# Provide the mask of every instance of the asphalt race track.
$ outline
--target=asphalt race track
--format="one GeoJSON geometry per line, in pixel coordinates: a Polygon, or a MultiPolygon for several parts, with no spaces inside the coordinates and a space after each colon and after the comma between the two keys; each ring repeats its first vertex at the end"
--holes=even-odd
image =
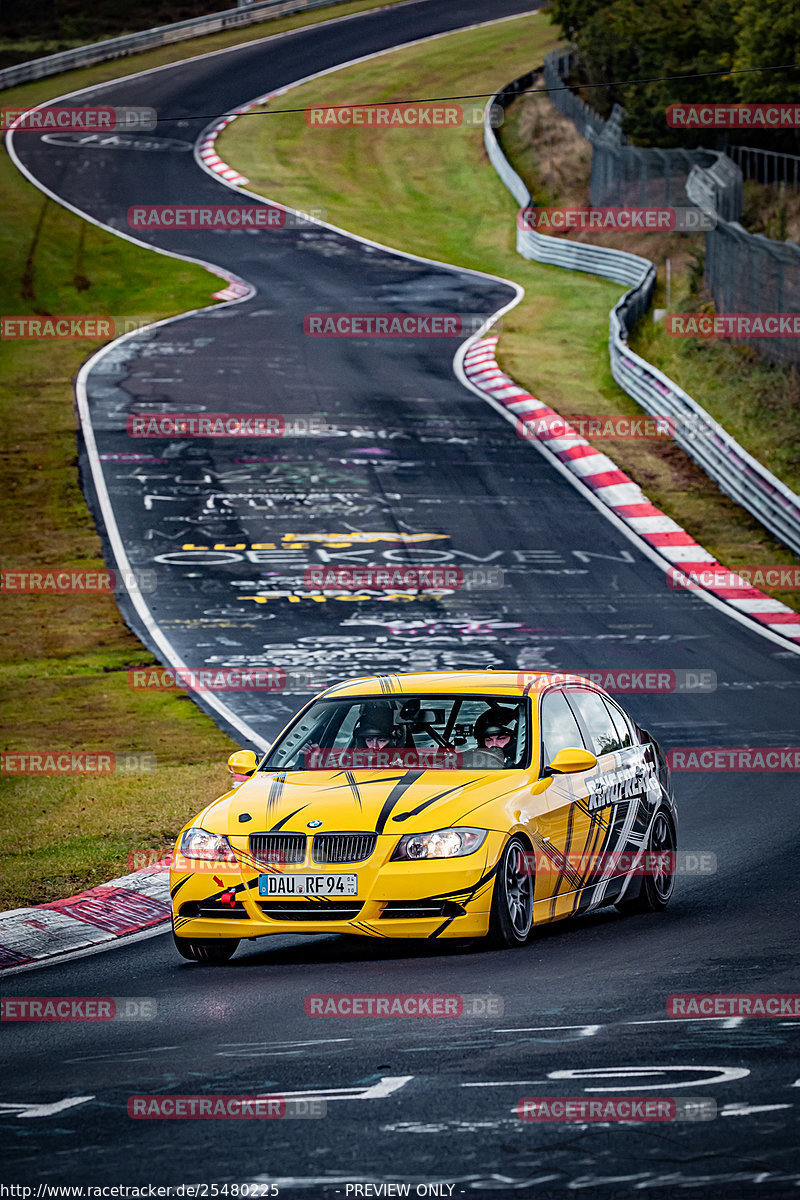
{"type": "MultiPolygon", "coordinates": [[[[0,1114],[10,1183],[187,1185],[277,1182],[282,1196],[354,1196],[357,1184],[443,1185],[436,1195],[648,1195],[787,1196],[798,1187],[796,1020],[667,1019],[669,994],[798,992],[795,962],[798,888],[796,774],[676,773],[681,848],[715,856],[715,873],[682,875],[667,913],[626,919],[611,911],[545,929],[522,950],[401,946],[323,936],[244,944],[228,967],[204,969],[180,961],[166,936],[9,978],[3,995],[149,997],[157,1002],[152,1020],[6,1025],[0,1114]],[[520,1097],[607,1095],[701,1096],[717,1103],[714,1120],[636,1125],[522,1123],[514,1111],[520,1097]],[[126,1113],[130,1095],[161,1093],[312,1093],[328,1102],[320,1120],[135,1122],[126,1113]],[[309,992],[491,994],[494,1011],[456,1020],[315,1019],[304,1015],[309,992]]],[[[125,617],[162,659],[191,667],[277,666],[324,680],[376,672],[475,666],[522,669],[664,668],[716,673],[716,689],[620,697],[634,718],[667,746],[798,746],[798,654],[691,595],[667,588],[663,573],[453,373],[454,339],[313,339],[302,332],[307,312],[492,313],[515,298],[507,283],[406,258],[308,223],[270,232],[143,232],[138,240],[216,265],[255,288],[252,297],[180,318],[130,338],[96,360],[86,379],[87,406],[109,507],[103,510],[90,448],[83,446],[83,481],[114,561],[114,524],[132,566],[157,572],[158,589],[145,597],[150,619],[123,600],[125,617]],[[504,589],[461,591],[449,599],[322,601],[268,593],[301,593],[309,564],[417,562],[502,567],[504,589]],[[125,421],[133,413],[280,413],[286,420],[321,416],[336,428],[327,436],[253,440],[133,440],[125,421]]],[[[159,154],[17,133],[13,147],[26,171],[44,188],[97,221],[126,233],[130,205],[238,203],[236,194],[201,170],[189,150],[214,115],[334,64],[420,37],[531,8],[525,3],[425,0],[174,66],[82,93],[76,103],[147,104],[178,120],[138,139],[178,142],[159,154]]],[[[263,746],[310,692],[226,692],[224,713],[207,694],[199,700],[245,745],[263,746]]]]}

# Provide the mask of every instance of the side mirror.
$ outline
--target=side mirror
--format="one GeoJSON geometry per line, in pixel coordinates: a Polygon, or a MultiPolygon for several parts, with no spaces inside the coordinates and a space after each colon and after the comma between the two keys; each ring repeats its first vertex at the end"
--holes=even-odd
{"type": "Polygon", "coordinates": [[[239,750],[228,757],[228,767],[236,782],[240,782],[253,775],[257,768],[258,760],[254,752],[250,750],[239,750]]]}
{"type": "Polygon", "coordinates": [[[560,750],[544,770],[544,775],[566,774],[589,770],[597,766],[598,760],[594,754],[582,748],[570,748],[560,750]]]}

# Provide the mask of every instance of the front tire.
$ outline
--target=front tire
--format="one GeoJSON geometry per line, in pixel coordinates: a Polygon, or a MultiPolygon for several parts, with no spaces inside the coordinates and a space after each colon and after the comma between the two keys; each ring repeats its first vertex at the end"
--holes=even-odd
{"type": "Polygon", "coordinates": [[[174,941],[179,954],[184,958],[205,965],[220,965],[226,963],[232,956],[238,947],[240,939],[229,938],[211,939],[188,939],[180,937],[173,933],[174,941]]]}
{"type": "Polygon", "coordinates": [[[658,864],[656,869],[643,875],[638,895],[630,899],[624,899],[615,905],[617,910],[625,915],[661,911],[667,907],[674,888],[676,839],[674,824],[668,813],[662,810],[655,817],[648,841],[647,854],[651,853],[671,856],[666,861],[658,864]]]}
{"type": "Polygon", "coordinates": [[[491,945],[500,948],[511,948],[523,945],[530,934],[533,922],[534,877],[530,865],[530,851],[520,838],[512,837],[501,856],[494,887],[488,937],[491,945]]]}

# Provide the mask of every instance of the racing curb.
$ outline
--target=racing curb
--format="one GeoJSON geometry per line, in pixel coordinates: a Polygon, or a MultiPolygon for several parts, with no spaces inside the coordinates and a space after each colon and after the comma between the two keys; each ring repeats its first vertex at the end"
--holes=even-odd
{"type": "Polygon", "coordinates": [[[122,938],[156,928],[170,920],[169,873],[161,868],[145,868],[66,898],[31,907],[21,908],[0,913],[0,972],[42,963],[75,952],[108,945],[122,938]]]}
{"type": "Polygon", "coordinates": [[[218,134],[239,115],[254,107],[257,101],[253,101],[244,106],[239,107],[219,121],[204,133],[198,147],[198,153],[201,160],[208,169],[235,186],[244,186],[250,181],[222,160],[217,153],[215,144],[218,134]]]}
{"type": "Polygon", "coordinates": [[[551,408],[528,393],[499,369],[495,356],[498,337],[481,338],[472,343],[464,356],[463,369],[471,384],[521,422],[534,418],[558,424],[554,436],[545,430],[530,438],[541,443],[636,535],[641,538],[675,570],[686,573],[710,571],[724,575],[732,586],[703,586],[687,583],[689,589],[707,591],[749,618],[791,641],[800,644],[800,614],[754,587],[721,564],[679,525],[650,502],[635,482],[559,417],[551,408]]]}
{"type": "MultiPolygon", "coordinates": [[[[234,186],[245,186],[249,180],[227,164],[217,155],[215,143],[218,134],[238,115],[254,105],[249,104],[222,119],[204,133],[196,150],[204,167],[234,186]]],[[[213,294],[211,298],[223,301],[235,300],[254,295],[255,289],[238,278],[219,269],[215,272],[227,281],[228,286],[213,294]]]]}

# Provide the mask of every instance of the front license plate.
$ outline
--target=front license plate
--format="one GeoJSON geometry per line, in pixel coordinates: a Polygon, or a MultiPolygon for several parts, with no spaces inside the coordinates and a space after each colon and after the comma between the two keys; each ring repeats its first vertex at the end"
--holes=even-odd
{"type": "Polygon", "coordinates": [[[279,874],[263,874],[259,876],[259,896],[311,896],[322,897],[357,896],[358,878],[357,874],[279,874]]]}

